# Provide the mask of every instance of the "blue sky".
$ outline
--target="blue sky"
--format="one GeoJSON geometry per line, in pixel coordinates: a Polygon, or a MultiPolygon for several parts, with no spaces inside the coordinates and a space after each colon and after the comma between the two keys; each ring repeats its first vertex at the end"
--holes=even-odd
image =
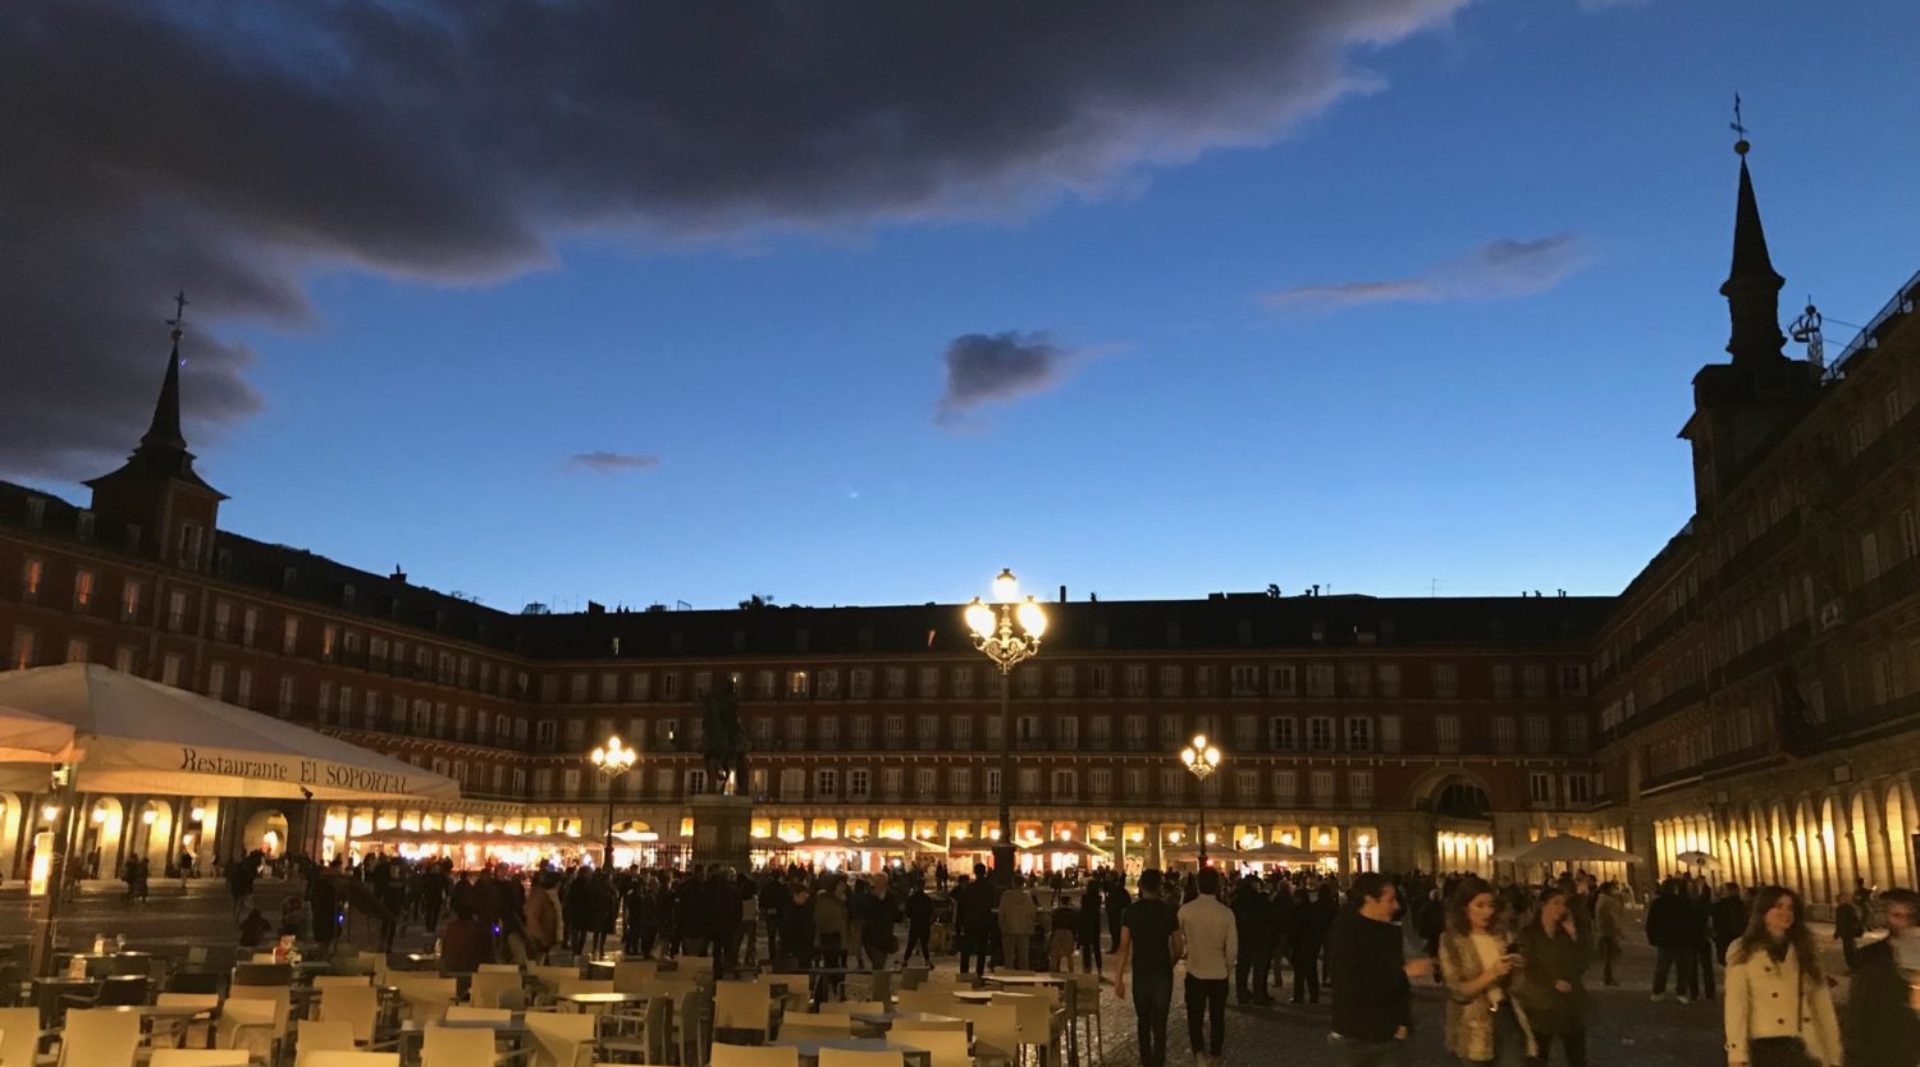
{"type": "MultiPolygon", "coordinates": [[[[1751,163],[1789,318],[1809,291],[1829,317],[1832,350],[1914,270],[1912,9],[1889,0],[1822,8],[1778,2],[1488,0],[1391,44],[1347,51],[1348,68],[1375,82],[1254,145],[1210,148],[1191,161],[1139,165],[1079,193],[1038,187],[971,211],[793,227],[741,227],[702,241],[643,236],[624,226],[560,234],[548,264],[475,283],[411,279],[394,270],[315,262],[299,274],[312,310],[305,323],[216,319],[206,330],[252,349],[257,413],[190,428],[203,475],[229,495],[223,525],[377,570],[401,563],[415,581],[515,610],[525,602],[726,605],[755,591],[800,604],[898,603],[971,597],[1005,564],[1039,589],[1140,599],[1264,587],[1417,595],[1617,592],[1690,514],[1684,423],[1692,373],[1721,354],[1736,168],[1727,121],[1737,88],[1755,144],[1751,163]],[[936,421],[949,341],[999,331],[1040,332],[1069,356],[1046,386],[936,421]],[[1323,307],[1265,299],[1291,287],[1441,278],[1435,299],[1323,307]],[[1560,239],[1555,257],[1512,285],[1493,284],[1459,267],[1491,242],[1560,239]],[[658,458],[652,467],[592,470],[567,459],[593,450],[658,458]]],[[[164,337],[154,317],[150,365],[157,383],[164,337]]]]}

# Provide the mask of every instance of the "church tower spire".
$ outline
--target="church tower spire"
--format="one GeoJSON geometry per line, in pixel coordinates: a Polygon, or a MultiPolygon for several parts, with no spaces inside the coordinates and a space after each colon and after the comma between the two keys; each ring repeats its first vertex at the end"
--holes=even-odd
{"type": "Polygon", "coordinates": [[[1784,360],[1784,337],[1778,325],[1778,295],[1785,282],[1771,262],[1747,160],[1750,144],[1745,138],[1736,100],[1735,130],[1743,135],[1735,146],[1740,162],[1732,261],[1729,276],[1719,291],[1728,301],[1732,333],[1726,348],[1736,365],[1759,365],[1784,360]]]}
{"type": "Polygon", "coordinates": [[[172,343],[167,366],[148,428],[134,451],[119,469],[84,483],[93,490],[93,511],[119,531],[125,548],[191,569],[203,569],[212,561],[218,506],[226,497],[206,483],[194,470],[194,456],[187,448],[181,420],[181,347],[186,299],[183,293],[176,297],[176,316],[168,321],[172,343]]]}

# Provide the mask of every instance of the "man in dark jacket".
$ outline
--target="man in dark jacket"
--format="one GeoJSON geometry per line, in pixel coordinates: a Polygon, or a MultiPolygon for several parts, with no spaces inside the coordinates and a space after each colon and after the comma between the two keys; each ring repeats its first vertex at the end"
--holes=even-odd
{"type": "Polygon", "coordinates": [[[1115,872],[1108,887],[1105,903],[1110,940],[1110,951],[1117,952],[1119,945],[1125,912],[1133,900],[1126,887],[1124,874],[1115,872]]]}
{"type": "Polygon", "coordinates": [[[1696,956],[1700,940],[1699,926],[1677,880],[1669,879],[1661,885],[1660,895],[1649,906],[1646,919],[1646,931],[1649,942],[1656,950],[1656,965],[1652,989],[1652,1000],[1659,1001],[1667,999],[1666,988],[1669,972],[1677,970],[1677,1000],[1686,1004],[1698,993],[1696,956]]]}
{"type": "Polygon", "coordinates": [[[1894,890],[1881,894],[1888,937],[1857,950],[1851,974],[1851,987],[1845,1023],[1845,1046],[1847,1067],[1913,1067],[1920,1062],[1920,1015],[1912,1009],[1913,995],[1907,974],[1920,969],[1920,929],[1915,926],[1920,914],[1920,895],[1904,890],[1894,890]]]}
{"type": "Polygon", "coordinates": [[[1729,881],[1722,888],[1721,896],[1714,902],[1711,914],[1711,922],[1715,962],[1724,962],[1729,946],[1744,934],[1748,921],[1750,910],[1738,884],[1729,881]]]}
{"type": "Polygon", "coordinates": [[[988,956],[996,940],[993,915],[997,894],[987,878],[987,866],[983,863],[975,863],[973,879],[958,889],[957,914],[961,938],[960,973],[965,974],[972,958],[976,974],[984,975],[988,956]]]}
{"type": "Polygon", "coordinates": [[[1270,932],[1268,925],[1268,904],[1257,875],[1248,874],[1243,877],[1234,894],[1232,904],[1238,939],[1234,978],[1237,1003],[1244,1006],[1250,1003],[1264,1005],[1272,1002],[1268,992],[1268,968],[1270,932]]]}
{"type": "Polygon", "coordinates": [[[1370,1067],[1401,1062],[1413,1024],[1410,979],[1428,974],[1433,963],[1430,959],[1405,960],[1402,928],[1391,920],[1398,906],[1396,889],[1384,875],[1371,871],[1357,876],[1349,895],[1356,906],[1341,910],[1333,924],[1328,948],[1332,971],[1332,1040],[1348,1067],[1370,1067]]]}
{"type": "Polygon", "coordinates": [[[929,949],[931,928],[933,921],[933,902],[922,881],[915,879],[905,906],[908,928],[905,952],[902,959],[902,965],[906,965],[917,945],[922,955],[923,963],[931,966],[929,949]]]}

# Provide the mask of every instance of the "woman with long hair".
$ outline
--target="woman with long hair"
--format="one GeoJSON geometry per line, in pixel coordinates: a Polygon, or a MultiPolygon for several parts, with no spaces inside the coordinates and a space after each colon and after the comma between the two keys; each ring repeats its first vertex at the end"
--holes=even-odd
{"type": "Polygon", "coordinates": [[[1555,1039],[1559,1039],[1568,1067],[1586,1067],[1585,1037],[1591,1003],[1582,981],[1591,957],[1571,910],[1567,891],[1551,886],[1541,892],[1532,916],[1523,924],[1518,937],[1523,968],[1513,994],[1523,1008],[1539,1054],[1528,1058],[1529,1067],[1544,1067],[1555,1039]]]}
{"type": "Polygon", "coordinates": [[[1497,905],[1493,887],[1476,877],[1463,881],[1448,901],[1445,931],[1440,938],[1440,962],[1449,997],[1445,1019],[1445,1041],[1448,1052],[1462,1064],[1494,1063],[1504,1067],[1518,1067],[1537,1052],[1523,1007],[1508,993],[1514,974],[1524,966],[1521,958],[1502,937],[1495,921],[1497,905]]]}
{"type": "Polygon", "coordinates": [[[1758,892],[1745,934],[1729,946],[1726,959],[1724,1024],[1729,1067],[1836,1067],[1843,1061],[1840,1028],[1829,988],[1821,969],[1813,936],[1805,924],[1801,898],[1791,889],[1771,885],[1758,892]]]}

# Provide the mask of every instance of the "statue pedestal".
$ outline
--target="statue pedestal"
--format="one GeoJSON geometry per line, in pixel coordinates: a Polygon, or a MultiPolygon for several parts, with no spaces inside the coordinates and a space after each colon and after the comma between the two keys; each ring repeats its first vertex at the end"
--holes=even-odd
{"type": "Polygon", "coordinates": [[[753,804],[751,797],[735,795],[703,794],[689,799],[694,826],[694,838],[691,862],[694,867],[730,866],[743,875],[751,870],[751,823],[753,804]]]}

